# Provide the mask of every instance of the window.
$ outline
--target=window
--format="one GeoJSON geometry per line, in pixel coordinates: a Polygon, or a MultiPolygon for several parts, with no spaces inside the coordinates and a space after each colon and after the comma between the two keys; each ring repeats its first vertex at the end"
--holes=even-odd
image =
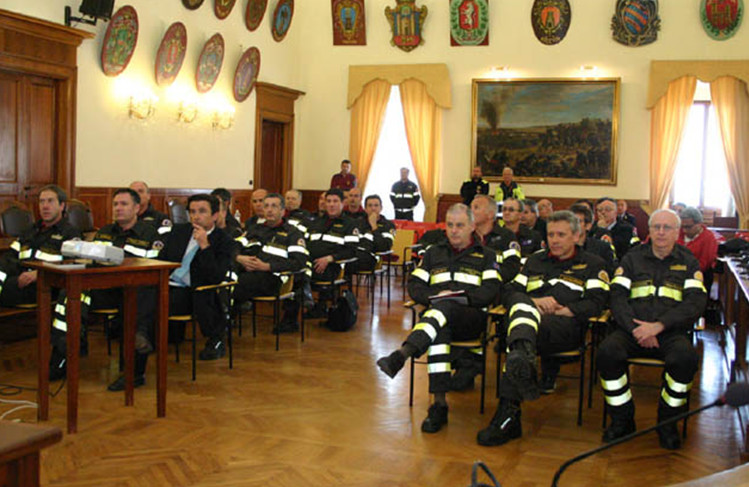
{"type": "MultiPolygon", "coordinates": [[[[391,187],[400,177],[400,169],[404,167],[410,170],[409,179],[418,185],[407,140],[399,86],[394,85],[391,90],[379,139],[364,191],[365,196],[373,194],[379,195],[383,201],[383,215],[390,219],[394,219],[394,209],[389,197],[391,187]]],[[[422,199],[414,210],[414,221],[423,221],[425,208],[422,199]]]]}
{"type": "Polygon", "coordinates": [[[681,202],[689,206],[716,209],[722,216],[731,216],[736,211],[730,189],[719,123],[714,109],[709,99],[709,84],[698,82],[695,101],[689,114],[677,160],[671,197],[672,203],[681,202]]]}

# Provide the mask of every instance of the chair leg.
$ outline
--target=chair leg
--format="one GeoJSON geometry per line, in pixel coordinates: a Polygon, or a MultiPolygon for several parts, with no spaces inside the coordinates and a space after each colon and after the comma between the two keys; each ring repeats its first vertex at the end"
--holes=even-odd
{"type": "Polygon", "coordinates": [[[252,309],[252,334],[253,338],[256,338],[256,310],[258,303],[254,301],[252,309]]]}
{"type": "Polygon", "coordinates": [[[180,361],[180,351],[179,344],[178,342],[173,345],[175,345],[175,349],[176,363],[179,363],[180,361]]]}
{"type": "Polygon", "coordinates": [[[487,343],[485,338],[482,342],[482,360],[481,383],[480,406],[480,414],[484,414],[485,402],[486,373],[486,365],[487,343]]]}
{"type": "Polygon", "coordinates": [[[192,341],[192,380],[195,381],[196,379],[196,357],[197,353],[196,350],[197,346],[196,325],[196,320],[193,319],[191,322],[192,326],[192,336],[193,340],[192,341]]]}
{"type": "Polygon", "coordinates": [[[409,407],[413,407],[414,389],[414,380],[415,366],[414,359],[415,358],[411,357],[410,362],[410,368],[409,391],[409,407]]]}
{"type": "Polygon", "coordinates": [[[580,372],[579,381],[578,402],[578,406],[577,425],[582,427],[582,414],[584,397],[585,381],[585,355],[586,351],[583,347],[582,353],[580,357],[580,372]]]}
{"type": "Polygon", "coordinates": [[[279,304],[280,300],[276,299],[273,304],[274,304],[273,309],[273,321],[275,329],[275,336],[276,334],[275,342],[276,340],[275,346],[275,350],[278,351],[280,343],[280,324],[278,320],[279,304]]]}
{"type": "Polygon", "coordinates": [[[227,325],[227,342],[229,350],[229,368],[233,370],[233,338],[232,340],[233,331],[232,320],[230,316],[228,316],[227,325]]]}
{"type": "MultiPolygon", "coordinates": [[[[388,309],[390,309],[391,297],[391,269],[389,265],[387,268],[387,305],[388,309]]],[[[382,289],[381,292],[382,294],[382,289]]]]}
{"type": "Polygon", "coordinates": [[[369,279],[371,282],[370,281],[371,287],[371,293],[370,297],[371,301],[371,319],[373,318],[374,314],[375,289],[376,285],[376,274],[373,273],[369,279]]]}
{"type": "Polygon", "coordinates": [[[240,305],[237,309],[236,318],[238,330],[238,336],[241,337],[242,335],[242,314],[241,307],[240,305]]]}

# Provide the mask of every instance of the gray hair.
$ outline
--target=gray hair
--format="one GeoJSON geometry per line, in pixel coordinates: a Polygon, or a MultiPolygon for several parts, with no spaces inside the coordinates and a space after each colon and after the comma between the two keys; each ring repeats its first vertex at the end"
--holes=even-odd
{"type": "Polygon", "coordinates": [[[537,203],[535,200],[529,199],[524,199],[523,202],[524,206],[528,208],[534,213],[538,216],[538,210],[537,203]]]}
{"type": "Polygon", "coordinates": [[[518,203],[519,208],[518,209],[519,212],[523,212],[525,206],[524,201],[513,197],[508,197],[510,198],[505,199],[503,203],[503,205],[510,201],[514,201],[518,203]]]}
{"type": "Polygon", "coordinates": [[[547,220],[547,224],[555,222],[568,222],[573,233],[578,233],[581,231],[580,220],[575,214],[570,211],[566,210],[560,210],[552,213],[547,220]]]}
{"type": "Polygon", "coordinates": [[[694,223],[702,223],[704,220],[702,212],[698,209],[694,207],[688,207],[681,211],[680,218],[682,220],[686,219],[690,219],[694,221],[694,223]]]}
{"type": "Polygon", "coordinates": [[[479,194],[475,195],[474,200],[483,200],[487,202],[487,204],[493,207],[496,214],[497,207],[497,203],[496,202],[491,196],[483,194],[479,194]]]}
{"type": "Polygon", "coordinates": [[[650,216],[648,222],[648,227],[652,226],[652,223],[655,216],[662,213],[667,213],[672,215],[676,218],[677,224],[677,228],[681,228],[681,219],[679,215],[674,211],[670,209],[658,209],[653,212],[650,216]]]}
{"type": "Polygon", "coordinates": [[[449,207],[447,211],[446,215],[452,215],[462,213],[466,214],[470,223],[474,223],[474,218],[473,213],[470,208],[470,207],[462,203],[456,203],[449,207]]]}

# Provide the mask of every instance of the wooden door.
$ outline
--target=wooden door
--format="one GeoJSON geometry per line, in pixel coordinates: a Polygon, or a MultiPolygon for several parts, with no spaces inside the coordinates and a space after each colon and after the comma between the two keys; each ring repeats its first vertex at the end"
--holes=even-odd
{"type": "Polygon", "coordinates": [[[277,192],[282,193],[284,190],[284,136],[285,130],[284,123],[267,120],[263,120],[262,127],[262,148],[260,170],[260,177],[256,184],[256,188],[263,188],[271,192],[277,192]]]}
{"type": "Polygon", "coordinates": [[[39,189],[43,185],[56,182],[56,137],[57,101],[55,81],[47,78],[4,71],[0,71],[0,152],[0,201],[17,200],[23,202],[30,208],[35,208],[39,189]]]}

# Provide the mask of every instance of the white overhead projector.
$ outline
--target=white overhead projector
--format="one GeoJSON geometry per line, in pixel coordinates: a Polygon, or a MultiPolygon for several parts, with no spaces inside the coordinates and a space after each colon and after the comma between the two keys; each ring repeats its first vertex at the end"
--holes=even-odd
{"type": "Polygon", "coordinates": [[[124,256],[124,249],[109,245],[77,240],[70,240],[63,242],[61,252],[63,256],[76,258],[87,259],[102,263],[119,265],[123,262],[124,256]]]}

